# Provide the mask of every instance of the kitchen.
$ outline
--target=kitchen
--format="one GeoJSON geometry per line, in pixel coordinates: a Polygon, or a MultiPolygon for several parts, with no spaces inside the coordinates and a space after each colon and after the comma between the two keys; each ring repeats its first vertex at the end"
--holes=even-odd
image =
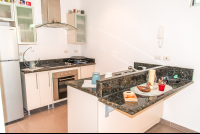
{"type": "MultiPolygon", "coordinates": [[[[198,80],[197,76],[199,68],[197,63],[198,51],[198,27],[199,18],[197,13],[199,10],[199,6],[190,7],[190,0],[182,0],[171,1],[163,0],[162,2],[157,0],[145,1],[127,1],[115,0],[105,1],[77,0],[73,1],[67,0],[61,0],[61,22],[66,23],[66,14],[68,14],[68,10],[77,9],[84,10],[87,17],[87,44],[81,45],[68,44],[66,36],[68,36],[65,30],[61,29],[41,28],[37,28],[37,45],[19,45],[19,52],[25,52],[29,47],[33,48],[34,52],[27,51],[25,59],[28,61],[32,61],[52,59],[58,59],[69,58],[72,56],[84,56],[94,58],[96,63],[94,70],[103,74],[108,71],[115,72],[125,70],[135,62],[149,63],[153,64],[175,66],[186,68],[191,68],[195,70],[194,77],[194,81],[198,80]],[[158,41],[157,36],[159,25],[165,25],[165,35],[163,48],[158,48],[158,41]],[[155,60],[154,55],[171,56],[171,61],[155,60]],[[68,50],[68,53],[64,53],[64,50],[68,50]]],[[[194,102],[199,102],[198,95],[199,91],[196,82],[186,89],[166,101],[164,107],[164,113],[163,118],[167,120],[198,132],[200,131],[198,127],[199,121],[199,116],[195,116],[199,113],[199,108],[191,105],[194,102]],[[189,99],[183,99],[187,95],[189,99]],[[185,109],[185,105],[189,106],[189,108],[185,109]],[[183,118],[186,121],[182,121],[183,118]]],[[[40,0],[30,1],[35,9],[35,19],[36,25],[42,24],[41,4],[40,0]]]]}

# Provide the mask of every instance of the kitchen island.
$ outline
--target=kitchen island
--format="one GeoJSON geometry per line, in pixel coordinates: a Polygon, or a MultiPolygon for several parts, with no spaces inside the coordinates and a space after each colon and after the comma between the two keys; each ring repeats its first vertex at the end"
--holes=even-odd
{"type": "Polygon", "coordinates": [[[97,133],[112,132],[125,132],[129,133],[138,132],[144,132],[159,122],[163,114],[163,105],[165,100],[170,97],[187,87],[193,83],[192,79],[194,70],[190,69],[186,69],[177,67],[159,66],[152,68],[156,70],[157,77],[160,78],[166,76],[171,76],[178,75],[181,80],[181,83],[168,83],[168,85],[172,86],[173,90],[167,92],[159,96],[148,97],[137,95],[138,99],[138,103],[132,104],[125,102],[123,96],[123,91],[130,91],[130,88],[147,82],[146,79],[146,75],[148,74],[148,70],[140,71],[125,75],[104,79],[102,75],[102,79],[97,82],[97,89],[87,88],[82,88],[82,85],[85,79],[74,81],[67,82],[68,88],[68,132],[93,132],[97,133]]]}

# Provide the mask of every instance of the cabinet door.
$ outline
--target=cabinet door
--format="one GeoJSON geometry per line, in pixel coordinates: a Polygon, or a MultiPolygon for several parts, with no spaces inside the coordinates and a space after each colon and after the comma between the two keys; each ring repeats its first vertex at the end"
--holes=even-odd
{"type": "Polygon", "coordinates": [[[53,100],[52,92],[51,89],[52,77],[49,71],[47,72],[41,72],[37,73],[39,74],[39,81],[40,95],[41,103],[41,107],[46,106],[52,104],[53,100]]]}
{"type": "Polygon", "coordinates": [[[27,108],[28,111],[39,108],[40,106],[40,93],[38,79],[38,73],[32,73],[28,74],[25,74],[26,88],[27,108]]]}
{"type": "Polygon", "coordinates": [[[33,7],[28,6],[16,5],[16,9],[15,7],[16,13],[16,21],[18,33],[18,41],[19,41],[18,43],[23,45],[24,44],[36,44],[36,30],[34,22],[34,20],[33,7]]]}
{"type": "Polygon", "coordinates": [[[13,10],[13,4],[12,3],[4,2],[0,2],[0,20],[9,21],[14,21],[13,10]]]}
{"type": "Polygon", "coordinates": [[[93,65],[89,66],[87,66],[81,67],[81,79],[92,77],[93,73],[95,70],[95,66],[93,65]]]}
{"type": "Polygon", "coordinates": [[[78,44],[82,44],[87,42],[86,39],[86,33],[87,35],[86,28],[86,20],[87,16],[86,15],[76,14],[75,13],[76,17],[75,18],[76,22],[75,20],[77,29],[76,42],[78,44]]]}

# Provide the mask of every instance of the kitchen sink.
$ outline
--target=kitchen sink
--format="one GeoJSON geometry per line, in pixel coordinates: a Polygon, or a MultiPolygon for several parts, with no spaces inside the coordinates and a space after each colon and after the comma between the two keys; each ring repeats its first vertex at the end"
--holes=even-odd
{"type": "Polygon", "coordinates": [[[33,71],[45,68],[43,67],[36,67],[35,69],[31,69],[27,68],[26,69],[22,69],[22,71],[33,71]]]}

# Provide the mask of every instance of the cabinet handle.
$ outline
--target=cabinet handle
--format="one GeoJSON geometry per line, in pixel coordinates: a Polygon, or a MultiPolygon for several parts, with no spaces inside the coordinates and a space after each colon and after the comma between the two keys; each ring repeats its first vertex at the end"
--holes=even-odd
{"type": "Polygon", "coordinates": [[[49,83],[49,88],[50,86],[50,75],[48,71],[49,83]]]}
{"type": "Polygon", "coordinates": [[[36,75],[36,86],[38,90],[38,83],[37,76],[37,72],[36,75]]]}

